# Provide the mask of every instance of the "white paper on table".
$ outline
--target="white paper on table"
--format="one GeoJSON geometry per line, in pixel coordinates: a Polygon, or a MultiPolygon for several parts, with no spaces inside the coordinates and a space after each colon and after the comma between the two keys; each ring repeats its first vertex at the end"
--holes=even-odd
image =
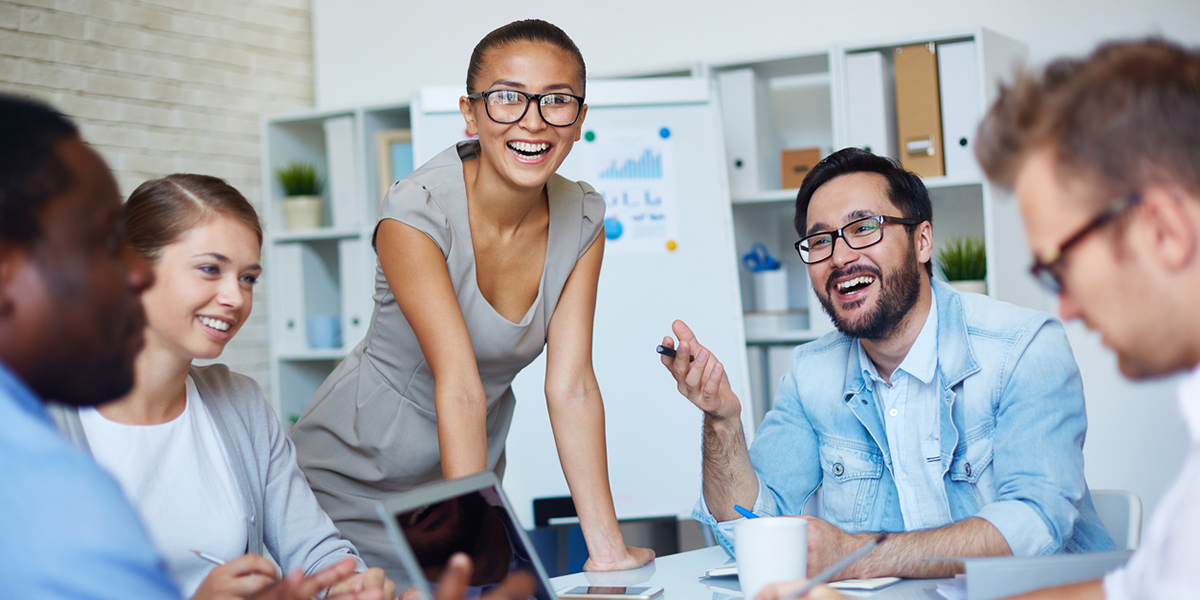
{"type": "Polygon", "coordinates": [[[900,581],[900,577],[875,577],[877,578],[855,579],[849,579],[830,583],[829,586],[840,590],[876,590],[900,581]]]}

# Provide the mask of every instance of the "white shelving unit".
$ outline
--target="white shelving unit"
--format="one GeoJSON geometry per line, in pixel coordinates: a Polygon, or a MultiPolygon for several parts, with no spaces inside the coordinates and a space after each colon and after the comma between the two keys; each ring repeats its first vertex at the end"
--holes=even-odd
{"type": "Polygon", "coordinates": [[[374,254],[370,244],[379,201],[384,191],[380,189],[376,134],[382,130],[409,129],[409,111],[406,104],[350,109],[300,112],[266,117],[262,123],[263,154],[262,177],[267,191],[264,211],[269,314],[272,402],[284,422],[295,419],[339,361],[363,338],[373,310],[374,254]],[[326,181],[321,228],[296,231],[287,229],[283,216],[283,193],[276,180],[275,170],[293,161],[313,162],[326,181]],[[314,348],[309,344],[308,327],[312,318],[334,318],[340,325],[342,344],[331,348],[314,348]]]}

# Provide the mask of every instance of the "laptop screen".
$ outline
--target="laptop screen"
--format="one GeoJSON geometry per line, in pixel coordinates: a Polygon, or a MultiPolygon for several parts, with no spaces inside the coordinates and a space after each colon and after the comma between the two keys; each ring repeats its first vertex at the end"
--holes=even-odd
{"type": "Polygon", "coordinates": [[[470,584],[472,591],[483,593],[503,580],[511,572],[523,569],[539,581],[536,596],[540,600],[552,600],[544,572],[525,534],[521,529],[493,473],[483,473],[466,478],[430,484],[388,499],[383,505],[390,531],[402,538],[403,545],[398,548],[413,586],[427,594],[441,577],[444,566],[454,553],[462,552],[470,556],[474,567],[470,584]]]}

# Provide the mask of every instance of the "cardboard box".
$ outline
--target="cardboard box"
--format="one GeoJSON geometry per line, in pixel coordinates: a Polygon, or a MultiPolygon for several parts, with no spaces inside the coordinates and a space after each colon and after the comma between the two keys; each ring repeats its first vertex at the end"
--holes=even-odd
{"type": "Polygon", "coordinates": [[[821,153],[819,148],[789,149],[781,152],[781,189],[798,188],[810,169],[814,167],[821,159],[821,153]]]}

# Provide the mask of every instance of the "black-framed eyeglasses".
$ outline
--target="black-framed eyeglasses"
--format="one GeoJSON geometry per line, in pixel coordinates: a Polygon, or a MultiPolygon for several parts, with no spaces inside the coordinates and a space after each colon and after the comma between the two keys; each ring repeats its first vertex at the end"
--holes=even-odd
{"type": "Polygon", "coordinates": [[[1107,208],[1070,236],[1055,249],[1036,258],[1029,271],[1045,289],[1054,294],[1059,294],[1063,288],[1062,268],[1065,260],[1067,251],[1104,225],[1136,206],[1141,200],[1140,194],[1135,192],[1107,208]]]}
{"type": "Polygon", "coordinates": [[[795,248],[805,264],[814,264],[825,260],[832,256],[836,239],[841,237],[851,249],[861,249],[879,243],[883,238],[883,226],[886,222],[907,225],[917,225],[922,221],[907,218],[877,215],[854,220],[837,230],[814,233],[794,243],[795,248]]]}
{"type": "Polygon", "coordinates": [[[485,109],[489,117],[494,121],[501,124],[509,124],[519,122],[525,115],[531,102],[536,101],[541,118],[548,124],[557,127],[566,127],[574,124],[580,116],[584,97],[560,92],[533,94],[507,89],[497,89],[473,93],[465,96],[469,99],[483,98],[485,102],[485,109]]]}

